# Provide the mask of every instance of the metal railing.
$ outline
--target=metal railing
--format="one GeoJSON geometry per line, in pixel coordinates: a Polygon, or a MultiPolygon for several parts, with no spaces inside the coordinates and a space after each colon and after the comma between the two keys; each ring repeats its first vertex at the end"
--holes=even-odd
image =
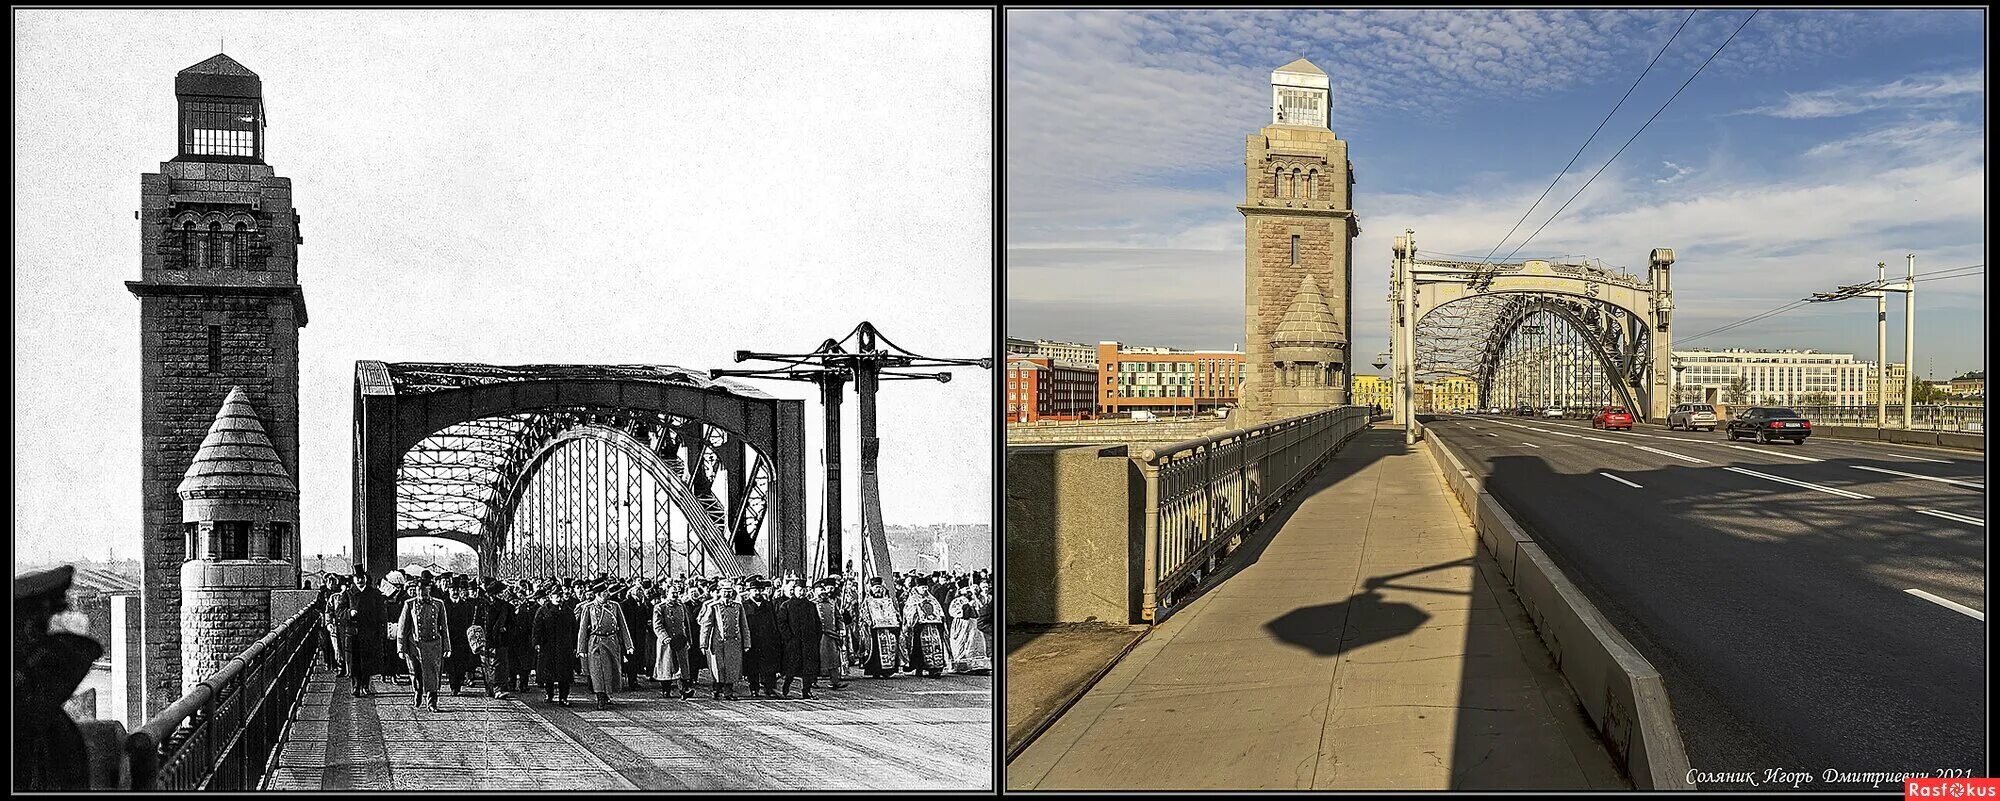
{"type": "MultiPolygon", "coordinates": [[[[1887,428],[1973,433],[1984,433],[1984,405],[1912,405],[1909,426],[1904,425],[1902,406],[1898,403],[1889,406],[1883,419],[1887,428]]],[[[1815,424],[1874,428],[1877,424],[1877,406],[1795,406],[1789,407],[1815,424]]],[[[1738,404],[1747,408],[1748,404],[1738,404]]]]}
{"type": "Polygon", "coordinates": [[[1135,457],[1145,482],[1143,619],[1159,620],[1171,613],[1177,600],[1213,572],[1228,547],[1249,533],[1337,450],[1370,424],[1369,408],[1350,405],[1140,453],[1135,457]]]}
{"type": "Polygon", "coordinates": [[[280,741],[298,705],[324,630],[320,617],[321,601],[316,600],[133,732],[125,740],[133,789],[178,791],[205,790],[258,790],[276,762],[280,741]]]}

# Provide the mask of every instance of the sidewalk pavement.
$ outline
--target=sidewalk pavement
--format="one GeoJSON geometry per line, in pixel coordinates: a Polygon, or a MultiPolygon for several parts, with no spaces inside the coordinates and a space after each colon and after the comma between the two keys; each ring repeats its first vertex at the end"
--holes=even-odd
{"type": "Polygon", "coordinates": [[[1006,749],[1011,754],[1021,742],[1038,734],[1059,713],[1126,653],[1133,643],[1146,632],[1147,626],[1100,623],[1080,623],[1032,627],[1010,627],[1007,632],[1006,749]]]}
{"type": "Polygon", "coordinates": [[[1376,427],[1353,440],[1234,557],[1233,571],[1167,618],[1007,767],[1009,789],[1629,789],[1490,557],[1453,501],[1428,453],[1404,446],[1400,430],[1376,427]]]}

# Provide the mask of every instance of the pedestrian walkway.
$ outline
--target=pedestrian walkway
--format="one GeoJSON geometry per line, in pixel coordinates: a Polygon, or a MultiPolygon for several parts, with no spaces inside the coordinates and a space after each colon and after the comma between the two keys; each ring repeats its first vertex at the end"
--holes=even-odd
{"type": "Polygon", "coordinates": [[[707,700],[702,686],[693,701],[664,698],[656,688],[621,692],[604,711],[580,682],[572,692],[572,708],[545,702],[539,689],[504,700],[473,692],[440,698],[440,712],[414,708],[412,688],[376,681],[374,698],[354,698],[348,681],[317,665],[268,788],[275,790],[594,790],[896,789],[991,790],[992,786],[992,677],[948,674],[941,678],[850,679],[843,691],[817,690],[813,699],[754,699],[727,702],[707,700]]]}
{"type": "Polygon", "coordinates": [[[1007,766],[1009,789],[1585,789],[1630,788],[1535,635],[1527,618],[1445,487],[1429,454],[1403,445],[1401,431],[1377,427],[1352,440],[1232,561],[1232,571],[1158,625],[1090,691],[1007,766]]]}

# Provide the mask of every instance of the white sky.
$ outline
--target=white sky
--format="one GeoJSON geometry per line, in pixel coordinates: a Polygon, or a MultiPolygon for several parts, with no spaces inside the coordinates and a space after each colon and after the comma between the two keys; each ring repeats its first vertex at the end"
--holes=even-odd
{"type": "MultiPolygon", "coordinates": [[[[519,11],[15,11],[15,199],[14,263],[16,560],[137,554],[140,505],[138,302],[121,283],[139,278],[138,179],[175,155],[174,74],[215,54],[218,46],[262,77],[269,120],[266,162],[292,181],[303,235],[299,270],[312,318],[301,334],[303,550],[334,553],[350,541],[352,372],[356,359],[503,363],[653,363],[728,368],[735,349],[805,352],[869,319],[894,341],[928,356],[977,357],[993,354],[992,13],[984,10],[907,12],[519,11]]],[[[892,524],[991,522],[994,373],[962,368],[951,383],[893,382],[881,393],[885,519],[892,524]]],[[[807,399],[808,463],[818,460],[821,413],[813,384],[757,381],[771,395],[807,399]]],[[[819,528],[821,472],[809,466],[809,530],[819,528]]],[[[854,477],[858,452],[850,395],[845,450],[854,477]]],[[[846,520],[857,521],[856,482],[848,489],[846,520]]]]}

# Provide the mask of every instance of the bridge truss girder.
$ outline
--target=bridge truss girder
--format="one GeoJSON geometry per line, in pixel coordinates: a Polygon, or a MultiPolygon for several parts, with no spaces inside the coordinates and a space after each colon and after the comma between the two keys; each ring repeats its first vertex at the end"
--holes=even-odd
{"type": "Polygon", "coordinates": [[[1627,405],[1642,420],[1663,420],[1669,403],[1666,366],[1671,357],[1671,249],[1654,249],[1649,258],[1649,280],[1587,264],[1557,264],[1541,260],[1495,264],[1419,258],[1412,232],[1405,232],[1394,244],[1395,265],[1391,296],[1392,350],[1397,367],[1394,409],[1397,420],[1409,421],[1413,411],[1407,385],[1425,375],[1460,375],[1479,381],[1482,404],[1490,402],[1495,364],[1530,315],[1548,314],[1571,327],[1627,405]]]}

